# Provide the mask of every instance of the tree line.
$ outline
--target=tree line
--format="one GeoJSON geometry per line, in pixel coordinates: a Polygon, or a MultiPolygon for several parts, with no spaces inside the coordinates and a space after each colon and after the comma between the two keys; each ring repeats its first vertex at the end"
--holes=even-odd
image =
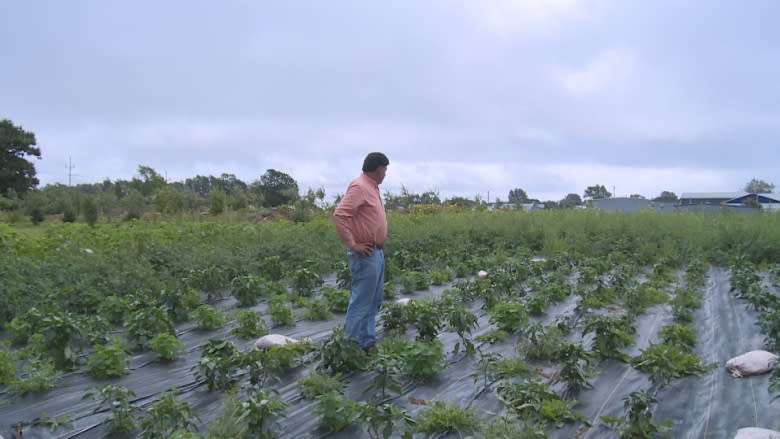
{"type": "MultiPolygon", "coordinates": [[[[28,215],[34,224],[42,221],[46,215],[62,215],[63,221],[75,221],[76,217],[83,216],[87,222],[94,224],[98,216],[114,214],[129,218],[140,218],[146,210],[168,214],[207,212],[217,215],[227,210],[238,211],[249,208],[255,209],[288,206],[304,219],[307,212],[334,206],[325,201],[324,188],[309,189],[301,195],[296,179],[280,170],[269,169],[256,180],[246,183],[232,174],[197,176],[178,182],[169,182],[154,169],[140,164],[135,177],[129,180],[105,180],[99,183],[74,185],[52,184],[39,188],[34,163],[29,159],[41,159],[41,150],[36,145],[35,135],[4,118],[0,123],[0,211],[10,212],[11,216],[28,215]]],[[[574,208],[585,205],[587,200],[611,198],[612,194],[601,184],[586,187],[582,195],[571,193],[562,199],[542,201],[529,197],[523,188],[510,189],[505,202],[497,197],[490,205],[500,207],[509,204],[516,206],[532,204],[549,208],[574,208]]],[[[471,199],[458,195],[442,201],[436,191],[428,191],[418,194],[402,185],[400,193],[384,192],[385,203],[388,208],[407,208],[418,205],[429,206],[442,204],[467,208],[487,208],[489,203],[478,195],[471,199]]],[[[754,178],[743,190],[752,193],[764,193],[773,192],[775,185],[754,178]]],[[[654,201],[677,201],[677,194],[664,190],[654,201]]],[[[632,194],[633,198],[645,198],[638,194],[632,194]]],[[[337,193],[334,204],[341,198],[337,193]]]]}

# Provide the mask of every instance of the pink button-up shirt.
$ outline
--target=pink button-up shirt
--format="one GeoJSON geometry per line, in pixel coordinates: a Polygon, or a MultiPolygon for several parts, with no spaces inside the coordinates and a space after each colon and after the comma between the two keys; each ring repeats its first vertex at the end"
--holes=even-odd
{"type": "Polygon", "coordinates": [[[341,240],[347,247],[351,248],[358,243],[383,244],[387,237],[387,219],[377,182],[367,175],[363,173],[350,183],[345,194],[334,211],[333,218],[337,232],[341,240]]]}

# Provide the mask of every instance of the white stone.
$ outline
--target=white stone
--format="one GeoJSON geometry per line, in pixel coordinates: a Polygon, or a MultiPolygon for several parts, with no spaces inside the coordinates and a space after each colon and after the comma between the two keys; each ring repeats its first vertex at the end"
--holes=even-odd
{"type": "Polygon", "coordinates": [[[771,430],[762,428],[752,427],[742,428],[738,430],[734,439],[780,439],[780,431],[771,430]]]}
{"type": "Polygon", "coordinates": [[[269,334],[259,338],[254,344],[255,347],[261,349],[288,344],[296,344],[301,342],[301,341],[290,337],[279,334],[269,334]]]}
{"type": "Polygon", "coordinates": [[[725,365],[726,369],[735,377],[742,377],[752,375],[767,373],[771,371],[778,356],[767,351],[761,350],[754,350],[735,357],[727,361],[725,365]]]}
{"type": "Polygon", "coordinates": [[[409,298],[401,298],[395,301],[397,302],[394,302],[398,305],[408,305],[411,301],[413,299],[409,298]]]}
{"type": "Polygon", "coordinates": [[[481,278],[486,278],[488,276],[488,272],[485,270],[480,270],[477,274],[478,277],[481,278]]]}

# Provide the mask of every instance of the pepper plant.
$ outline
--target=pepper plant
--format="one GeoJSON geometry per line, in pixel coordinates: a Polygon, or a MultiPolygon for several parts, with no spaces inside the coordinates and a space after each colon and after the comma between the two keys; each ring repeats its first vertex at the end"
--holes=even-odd
{"type": "Polygon", "coordinates": [[[237,326],[231,329],[231,334],[235,335],[238,337],[247,339],[260,337],[267,334],[268,332],[265,326],[265,323],[262,317],[259,313],[249,310],[238,310],[236,313],[237,326]]]}
{"type": "Polygon", "coordinates": [[[127,433],[133,431],[136,427],[136,414],[137,408],[130,400],[135,397],[135,393],[131,390],[119,385],[111,384],[99,386],[86,392],[82,399],[90,398],[95,399],[100,402],[95,409],[95,413],[102,408],[108,408],[112,414],[105,421],[108,427],[109,433],[118,434],[127,433]]]}
{"type": "Polygon", "coordinates": [[[321,360],[318,369],[333,373],[354,371],[365,367],[366,361],[366,356],[356,341],[345,336],[345,329],[344,325],[339,325],[333,329],[331,336],[320,346],[320,350],[321,360]]]}
{"type": "Polygon", "coordinates": [[[172,389],[161,394],[146,410],[146,414],[140,423],[141,435],[142,439],[165,439],[173,436],[175,432],[188,431],[197,431],[197,423],[199,419],[190,406],[184,401],[180,401],[176,396],[172,389]]]}
{"type": "Polygon", "coordinates": [[[233,278],[231,282],[232,294],[236,299],[240,307],[250,307],[257,304],[262,292],[263,279],[259,276],[249,274],[233,278]]]}
{"type": "Polygon", "coordinates": [[[669,438],[673,437],[669,431],[673,425],[672,421],[668,420],[657,422],[653,419],[653,410],[657,402],[656,398],[644,390],[633,392],[623,399],[624,403],[624,412],[623,417],[613,416],[602,416],[600,419],[608,426],[617,430],[621,439],[651,439],[661,435],[669,438]]]}
{"type": "Polygon", "coordinates": [[[85,372],[92,377],[100,379],[114,377],[119,377],[128,373],[127,368],[128,364],[127,355],[119,340],[115,336],[109,344],[95,346],[95,350],[88,358],[85,372]]]}
{"type": "Polygon", "coordinates": [[[236,373],[240,365],[240,354],[231,342],[226,340],[220,340],[210,339],[205,346],[201,358],[193,368],[197,380],[203,379],[209,391],[228,389],[234,382],[236,373]]]}
{"type": "Polygon", "coordinates": [[[166,361],[171,361],[177,358],[184,350],[185,346],[183,342],[175,335],[167,332],[157,334],[149,343],[149,348],[158,354],[160,358],[166,361]]]}

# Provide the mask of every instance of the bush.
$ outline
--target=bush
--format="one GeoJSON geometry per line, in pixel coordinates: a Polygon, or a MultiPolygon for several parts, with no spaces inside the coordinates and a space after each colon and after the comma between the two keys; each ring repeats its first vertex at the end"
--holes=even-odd
{"type": "Polygon", "coordinates": [[[22,394],[47,391],[53,389],[63,373],[56,370],[53,362],[49,360],[32,359],[23,367],[24,377],[13,382],[10,387],[12,391],[17,392],[22,394]]]}
{"type": "Polygon", "coordinates": [[[344,382],[340,381],[340,373],[337,373],[333,376],[323,373],[318,372],[311,370],[308,375],[298,381],[302,388],[302,395],[304,399],[311,400],[315,399],[319,396],[332,391],[342,393],[346,386],[344,382]]]}
{"type": "Polygon", "coordinates": [[[136,396],[133,391],[124,387],[110,384],[98,387],[85,393],[82,399],[93,398],[100,401],[98,408],[105,407],[111,411],[111,415],[105,421],[108,426],[109,433],[119,434],[130,432],[136,428],[135,416],[134,412],[136,408],[129,400],[136,396]]]}
{"type": "Polygon", "coordinates": [[[235,277],[231,282],[233,296],[237,299],[240,307],[248,307],[256,305],[261,294],[263,281],[259,276],[250,275],[235,277]]]}
{"type": "Polygon", "coordinates": [[[339,432],[354,422],[358,418],[359,414],[357,403],[339,392],[332,391],[321,395],[316,398],[317,402],[313,410],[315,415],[319,416],[321,425],[330,432],[339,432]]]}
{"type": "Polygon", "coordinates": [[[167,332],[164,332],[156,335],[149,343],[149,347],[161,357],[164,360],[170,361],[176,359],[180,353],[184,351],[185,345],[175,335],[167,332]]]}
{"type": "Polygon", "coordinates": [[[193,431],[197,430],[196,422],[199,420],[190,407],[185,401],[179,401],[172,390],[163,393],[148,407],[147,414],[141,422],[141,438],[146,439],[168,438],[172,437],[174,432],[181,431],[193,431]]]}
{"type": "Polygon", "coordinates": [[[192,317],[197,324],[199,329],[208,330],[212,330],[220,328],[225,325],[226,318],[223,312],[217,308],[206,304],[202,304],[192,312],[192,317]]]}
{"type": "Polygon", "coordinates": [[[87,361],[86,373],[92,377],[100,379],[112,377],[119,377],[128,373],[126,369],[128,365],[125,351],[119,344],[119,340],[115,339],[108,345],[99,345],[95,347],[95,352],[90,355],[87,361]]]}
{"type": "Polygon", "coordinates": [[[269,300],[268,314],[270,315],[274,325],[292,325],[296,322],[293,317],[292,310],[286,303],[286,298],[282,296],[277,296],[269,300]]]}
{"type": "Polygon", "coordinates": [[[16,360],[10,352],[3,346],[0,350],[0,385],[6,385],[11,383],[15,379],[16,373],[16,360]]]}
{"type": "Polygon", "coordinates": [[[440,434],[457,433],[461,437],[469,433],[473,433],[479,430],[482,424],[477,414],[472,411],[459,407],[456,403],[452,402],[448,405],[441,401],[435,401],[429,405],[427,410],[422,411],[416,418],[416,431],[429,435],[440,434]]]}
{"type": "Polygon", "coordinates": [[[231,330],[231,334],[241,338],[256,338],[268,334],[263,318],[259,313],[249,310],[239,310],[236,315],[238,326],[231,330]]]}

